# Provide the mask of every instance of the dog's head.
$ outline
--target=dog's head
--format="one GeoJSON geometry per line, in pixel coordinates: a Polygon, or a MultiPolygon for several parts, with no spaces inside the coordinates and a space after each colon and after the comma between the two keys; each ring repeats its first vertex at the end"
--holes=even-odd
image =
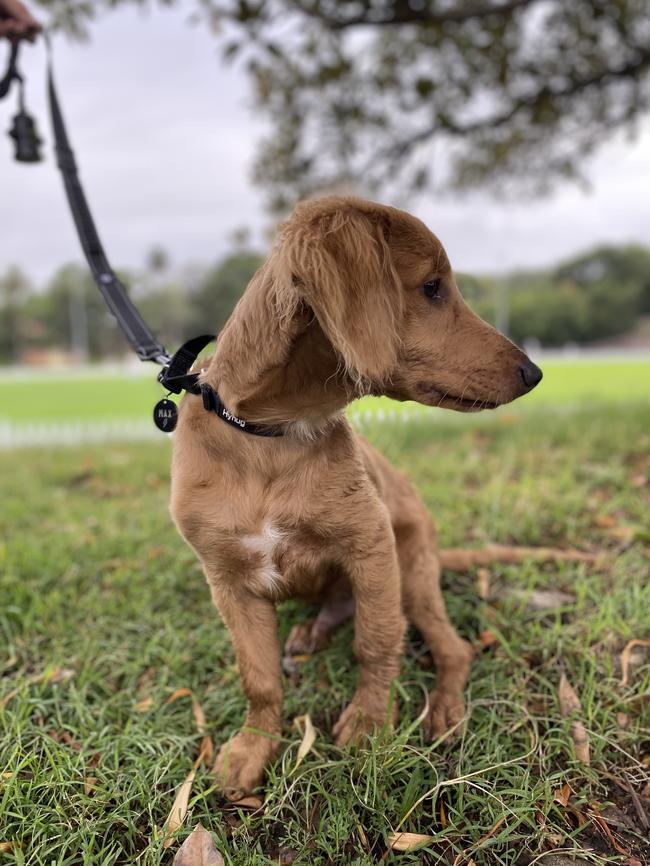
{"type": "Polygon", "coordinates": [[[438,239],[421,221],[401,210],[350,197],[330,197],[302,203],[284,226],[269,265],[273,269],[276,300],[283,307],[308,306],[352,379],[365,391],[463,411],[476,411],[506,403],[530,391],[541,381],[542,373],[519,348],[472,312],[459,293],[446,253],[438,239]]]}

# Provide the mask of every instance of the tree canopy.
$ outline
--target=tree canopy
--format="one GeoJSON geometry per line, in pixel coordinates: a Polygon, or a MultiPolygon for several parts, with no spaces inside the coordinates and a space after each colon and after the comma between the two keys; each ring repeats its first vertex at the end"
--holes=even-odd
{"type": "MultiPolygon", "coordinates": [[[[649,104],[650,22],[646,0],[331,0],[196,0],[197,8],[214,27],[227,59],[239,58],[251,76],[258,105],[271,123],[271,132],[259,147],[255,176],[268,190],[271,203],[280,210],[303,194],[349,183],[367,192],[386,192],[399,183],[399,191],[488,187],[506,193],[539,193],[550,189],[559,178],[584,176],[585,158],[620,128],[632,129],[649,104]]],[[[143,0],[91,0],[79,4],[64,0],[40,0],[67,28],[83,28],[84,20],[105,8],[143,0]]]]}

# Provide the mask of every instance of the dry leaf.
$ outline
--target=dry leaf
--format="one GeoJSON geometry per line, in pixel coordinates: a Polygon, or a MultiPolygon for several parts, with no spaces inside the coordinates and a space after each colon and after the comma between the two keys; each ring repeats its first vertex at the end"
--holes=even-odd
{"type": "Polygon", "coordinates": [[[559,686],[558,693],[560,708],[562,715],[566,717],[570,716],[573,712],[581,712],[581,705],[577,695],[564,673],[562,673],[559,686]]]}
{"type": "Polygon", "coordinates": [[[567,806],[572,792],[570,786],[567,782],[561,788],[556,790],[554,796],[554,802],[555,802],[565,807],[567,806]]]}
{"type": "Polygon", "coordinates": [[[593,524],[601,528],[611,528],[615,526],[617,522],[615,517],[610,514],[602,514],[598,515],[594,515],[593,520],[593,524]]]}
{"type": "Polygon", "coordinates": [[[165,836],[163,844],[163,848],[168,848],[174,841],[173,836],[183,824],[188,810],[189,799],[193,783],[196,774],[197,764],[196,762],[192,769],[188,774],[178,790],[164,829],[165,836]]]}
{"type": "Polygon", "coordinates": [[[150,709],[153,704],[153,698],[147,697],[141,700],[136,704],[136,708],[137,712],[141,713],[145,713],[150,709]]]}
{"type": "Polygon", "coordinates": [[[174,857],[172,866],[224,866],[224,860],[214,844],[211,834],[198,823],[192,832],[185,840],[174,857]]]}
{"type": "Polygon", "coordinates": [[[357,825],[357,834],[360,842],[362,846],[367,852],[370,848],[366,834],[361,825],[357,825]]]}
{"type": "Polygon", "coordinates": [[[10,852],[13,848],[15,843],[12,841],[0,841],[0,853],[5,853],[10,852]]]}
{"type": "Polygon", "coordinates": [[[635,539],[637,532],[636,527],[628,525],[618,525],[620,526],[615,526],[607,530],[607,534],[611,537],[627,546],[631,544],[635,539]]]}
{"type": "Polygon", "coordinates": [[[622,729],[626,729],[629,725],[629,717],[626,713],[622,712],[617,712],[616,717],[618,726],[622,729]]]}
{"type": "Polygon", "coordinates": [[[521,601],[529,610],[536,611],[547,611],[554,610],[569,605],[574,604],[576,600],[575,596],[563,592],[559,590],[536,590],[532,591],[512,588],[507,590],[502,594],[506,597],[521,601]]]}
{"type": "Polygon", "coordinates": [[[490,630],[484,630],[479,634],[479,638],[480,644],[482,648],[486,649],[495,644],[498,643],[498,639],[496,635],[490,630]]]}
{"type": "MultiPolygon", "coordinates": [[[[578,697],[564,673],[561,676],[558,693],[560,708],[562,715],[567,717],[575,713],[581,713],[581,705],[578,697]]],[[[586,765],[590,765],[590,757],[589,738],[586,730],[583,724],[580,720],[574,720],[571,724],[571,735],[574,745],[576,757],[578,760],[586,765]]]]}
{"type": "Polygon", "coordinates": [[[302,741],[298,750],[296,761],[294,768],[297,768],[302,761],[311,750],[316,740],[317,736],[316,731],[313,725],[309,714],[295,718],[294,723],[298,728],[304,724],[304,731],[302,741]]]}
{"type": "Polygon", "coordinates": [[[194,694],[192,692],[189,688],[183,687],[178,689],[177,689],[169,696],[165,702],[166,704],[170,704],[174,702],[178,699],[182,697],[190,697],[194,694]]]}
{"type": "Polygon", "coordinates": [[[574,743],[576,758],[582,763],[588,766],[590,765],[590,753],[589,738],[586,730],[583,724],[579,721],[574,721],[571,725],[571,736],[574,743]]]}
{"type": "Polygon", "coordinates": [[[482,567],[477,570],[477,590],[479,597],[484,600],[489,597],[490,589],[490,572],[485,568],[482,567]]]}
{"type": "Polygon", "coordinates": [[[397,832],[390,835],[388,841],[390,850],[405,852],[413,850],[429,842],[434,841],[435,837],[430,835],[426,835],[406,832],[397,832]]]}
{"type": "Polygon", "coordinates": [[[88,795],[95,790],[98,781],[97,777],[89,776],[84,779],[84,791],[86,795],[88,795]]]}
{"type": "Polygon", "coordinates": [[[650,647],[650,640],[633,639],[628,642],[622,652],[620,658],[622,677],[621,676],[620,686],[625,687],[628,683],[629,672],[632,650],[636,647],[650,647]]]}

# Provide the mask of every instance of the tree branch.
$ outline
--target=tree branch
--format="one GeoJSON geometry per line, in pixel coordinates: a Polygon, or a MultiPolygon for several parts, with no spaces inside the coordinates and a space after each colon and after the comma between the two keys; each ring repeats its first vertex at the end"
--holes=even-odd
{"type": "Polygon", "coordinates": [[[509,15],[517,9],[531,5],[539,0],[508,0],[502,3],[476,3],[461,9],[451,9],[439,12],[429,9],[412,9],[407,4],[395,10],[390,17],[374,18],[365,13],[342,19],[326,13],[317,7],[301,0],[294,0],[293,5],[302,12],[321,21],[325,25],[333,30],[341,30],[357,26],[382,26],[407,24],[440,25],[447,23],[461,23],[474,19],[480,19],[494,15],[499,16],[509,15]]]}

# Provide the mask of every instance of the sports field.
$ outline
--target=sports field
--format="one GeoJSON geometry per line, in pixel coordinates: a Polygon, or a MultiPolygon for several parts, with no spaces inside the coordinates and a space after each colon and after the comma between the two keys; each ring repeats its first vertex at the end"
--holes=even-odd
{"type": "MultiPolygon", "coordinates": [[[[144,364],[136,373],[113,373],[93,372],[92,367],[83,372],[6,377],[0,383],[0,422],[31,423],[107,421],[112,419],[149,420],[153,406],[163,393],[155,378],[158,367],[144,364]]],[[[534,392],[501,412],[544,406],[587,405],[593,401],[622,402],[650,400],[650,360],[550,360],[542,363],[545,379],[534,392]]],[[[402,404],[373,398],[356,402],[350,409],[352,415],[369,412],[373,414],[387,410],[432,413],[441,418],[451,414],[418,407],[414,404],[402,404]]]]}
{"type": "MultiPolygon", "coordinates": [[[[491,542],[579,549],[596,555],[593,563],[499,565],[442,577],[450,618],[477,652],[467,689],[467,721],[456,737],[426,743],[417,719],[437,676],[421,638],[411,629],[395,694],[400,713],[397,728],[349,750],[335,747],[330,730],[354,689],[353,627],[346,623],[325,650],[302,660],[285,685],[284,720],[279,755],[253,801],[228,804],[215,784],[190,695],[205,714],[205,731],[216,749],[240,727],[245,710],[233,650],[209,597],[199,564],[175,531],[169,518],[169,438],[152,429],[152,443],[122,441],[57,448],[47,436],[38,446],[0,452],[0,866],[169,866],[186,836],[200,821],[219,850],[226,866],[646,866],[650,859],[650,362],[544,362],[545,379],[536,392],[508,407],[474,416],[430,410],[404,424],[385,401],[365,401],[353,409],[365,433],[416,486],[439,527],[442,547],[479,547],[491,542]],[[165,828],[179,790],[195,766],[181,829],[166,840],[165,828]],[[315,741],[304,739],[307,715],[313,724],[315,741]]],[[[152,378],[97,375],[64,379],[17,378],[0,384],[3,423],[49,430],[72,423],[126,425],[140,418],[148,431],[152,404],[161,393],[152,378]]],[[[315,610],[292,601],[279,607],[280,637],[315,610]]]]}

